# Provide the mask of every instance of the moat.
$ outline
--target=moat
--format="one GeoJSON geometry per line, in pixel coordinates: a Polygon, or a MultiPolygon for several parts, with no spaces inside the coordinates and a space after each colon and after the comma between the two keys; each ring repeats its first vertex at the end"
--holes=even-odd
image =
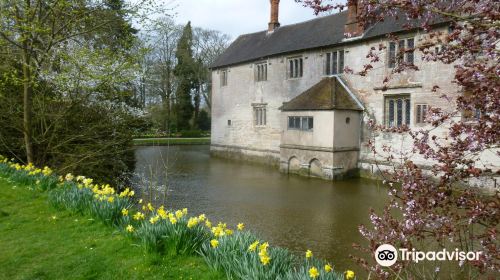
{"type": "Polygon", "coordinates": [[[352,244],[365,242],[357,230],[360,223],[368,224],[369,209],[381,210],[387,199],[387,190],[380,182],[360,179],[333,182],[282,174],[277,170],[266,166],[256,165],[210,157],[209,146],[173,146],[171,147],[138,147],[136,151],[136,166],[137,180],[145,186],[147,181],[152,181],[152,185],[164,185],[168,180],[168,191],[165,205],[170,208],[188,208],[192,214],[205,213],[213,222],[224,221],[233,227],[240,222],[245,223],[247,229],[255,232],[272,245],[282,246],[302,254],[308,249],[312,250],[316,256],[326,259],[340,269],[345,269],[356,266],[348,255],[359,253],[353,249],[352,244]]]}

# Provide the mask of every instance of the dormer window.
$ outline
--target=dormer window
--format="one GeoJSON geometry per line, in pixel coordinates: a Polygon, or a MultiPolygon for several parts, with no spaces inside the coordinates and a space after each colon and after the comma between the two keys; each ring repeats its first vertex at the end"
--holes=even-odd
{"type": "Polygon", "coordinates": [[[388,68],[394,68],[399,62],[404,62],[408,64],[414,64],[414,38],[409,38],[407,39],[403,39],[396,42],[389,42],[388,57],[388,68]]]}
{"type": "Polygon", "coordinates": [[[344,69],[344,50],[337,50],[339,51],[335,51],[326,53],[325,58],[325,75],[334,75],[343,73],[344,69]]]}
{"type": "Polygon", "coordinates": [[[288,59],[288,63],[287,78],[290,79],[300,78],[303,77],[303,58],[301,57],[293,57],[295,58],[290,58],[288,59]]]}

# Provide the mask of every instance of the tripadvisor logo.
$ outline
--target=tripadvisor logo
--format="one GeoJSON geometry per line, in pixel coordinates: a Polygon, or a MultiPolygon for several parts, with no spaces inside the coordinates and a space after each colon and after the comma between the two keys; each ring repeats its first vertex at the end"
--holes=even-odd
{"type": "Polygon", "coordinates": [[[445,249],[438,251],[427,251],[429,252],[417,251],[414,249],[410,250],[403,248],[397,249],[393,246],[389,244],[383,244],[377,248],[374,255],[375,259],[379,265],[386,267],[394,265],[397,261],[399,256],[402,261],[411,261],[417,263],[424,260],[431,261],[478,261],[482,252],[471,252],[459,251],[459,249],[455,249],[454,251],[448,251],[445,249]]]}

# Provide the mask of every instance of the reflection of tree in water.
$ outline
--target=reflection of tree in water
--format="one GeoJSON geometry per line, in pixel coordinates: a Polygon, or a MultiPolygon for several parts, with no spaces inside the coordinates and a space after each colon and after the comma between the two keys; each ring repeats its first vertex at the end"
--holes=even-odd
{"type": "Polygon", "coordinates": [[[133,175],[132,186],[142,199],[155,205],[166,205],[168,194],[172,191],[170,182],[172,177],[180,175],[175,171],[174,167],[178,159],[177,153],[179,152],[173,149],[171,150],[169,144],[164,153],[164,149],[157,149],[154,157],[150,157],[146,160],[147,164],[143,165],[142,170],[135,171],[133,175]]]}

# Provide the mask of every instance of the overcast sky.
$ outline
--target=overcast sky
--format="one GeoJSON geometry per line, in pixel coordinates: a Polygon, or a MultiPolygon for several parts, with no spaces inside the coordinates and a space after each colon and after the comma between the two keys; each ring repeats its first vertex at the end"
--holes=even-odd
{"type": "MultiPolygon", "coordinates": [[[[230,35],[233,40],[242,34],[250,33],[260,31],[267,29],[268,24],[270,17],[270,0],[176,0],[174,3],[176,16],[174,18],[177,23],[184,24],[190,20],[193,26],[217,30],[230,35]]],[[[280,7],[280,16],[279,18],[281,25],[291,24],[315,18],[312,9],[306,8],[292,0],[281,0],[280,7]]]]}

